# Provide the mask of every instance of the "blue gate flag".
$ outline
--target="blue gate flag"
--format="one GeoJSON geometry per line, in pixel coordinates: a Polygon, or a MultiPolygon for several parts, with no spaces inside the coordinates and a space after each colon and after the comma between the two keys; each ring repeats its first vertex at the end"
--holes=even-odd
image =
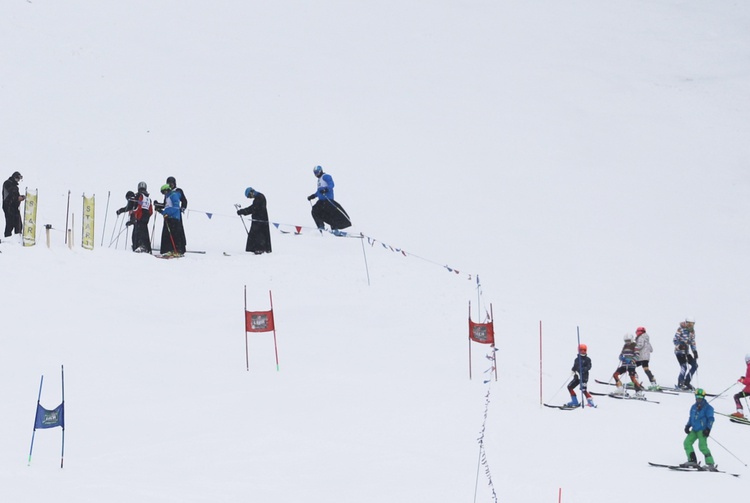
{"type": "Polygon", "coordinates": [[[56,408],[52,410],[44,409],[38,402],[37,407],[34,429],[46,429],[60,426],[64,429],[65,428],[64,415],[64,401],[56,408]]]}

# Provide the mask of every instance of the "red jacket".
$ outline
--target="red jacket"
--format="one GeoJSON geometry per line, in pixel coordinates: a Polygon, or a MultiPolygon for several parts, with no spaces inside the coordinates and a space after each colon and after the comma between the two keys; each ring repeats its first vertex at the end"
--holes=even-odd
{"type": "Polygon", "coordinates": [[[739,381],[740,382],[745,385],[743,392],[750,394],[750,363],[748,363],[747,366],[746,374],[745,376],[740,378],[739,381]]]}

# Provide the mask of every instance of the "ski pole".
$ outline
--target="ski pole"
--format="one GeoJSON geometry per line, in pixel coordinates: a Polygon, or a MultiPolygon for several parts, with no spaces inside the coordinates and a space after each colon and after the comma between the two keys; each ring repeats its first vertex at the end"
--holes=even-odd
{"type": "Polygon", "coordinates": [[[746,467],[748,466],[748,465],[729,450],[722,444],[718,441],[714,435],[710,435],[709,439],[710,438],[717,444],[741,463],[746,467]]]}
{"type": "Polygon", "coordinates": [[[575,375],[575,372],[571,371],[570,375],[566,377],[562,384],[556,391],[552,396],[551,399],[555,398],[556,396],[562,389],[564,387],[567,385],[569,379],[575,375]]]}
{"type": "Polygon", "coordinates": [[[709,399],[709,403],[713,401],[717,398],[721,396],[730,389],[737,384],[736,382],[731,385],[718,394],[710,400],[709,399]]]}
{"type": "Polygon", "coordinates": [[[108,191],[108,195],[105,212],[105,216],[104,223],[102,231],[102,238],[100,246],[104,246],[103,245],[106,229],[107,220],[108,214],[108,210],[110,199],[110,191],[108,191]]]}
{"type": "MultiPolygon", "coordinates": [[[[243,217],[241,216],[243,215],[238,215],[242,222],[247,234],[249,234],[249,230],[248,230],[243,217]]],[[[234,205],[237,210],[241,209],[241,205],[237,204],[234,205]]]]}
{"type": "MultiPolygon", "coordinates": [[[[120,215],[117,215],[117,218],[115,224],[113,228],[109,246],[111,249],[112,244],[115,243],[115,233],[118,229],[118,221],[121,224],[120,219],[120,215]]],[[[120,225],[120,230],[122,226],[122,225],[120,225]]]]}

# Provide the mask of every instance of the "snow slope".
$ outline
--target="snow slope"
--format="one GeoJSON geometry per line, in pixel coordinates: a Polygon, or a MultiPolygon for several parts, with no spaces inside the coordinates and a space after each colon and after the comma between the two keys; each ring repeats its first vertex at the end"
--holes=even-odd
{"type": "MultiPolygon", "coordinates": [[[[493,501],[476,441],[484,424],[486,459],[498,501],[553,502],[598,502],[632,493],[642,502],[744,496],[747,487],[750,431],[718,416],[710,445],[719,466],[743,477],[668,472],[647,466],[647,461],[680,462],[690,396],[665,396],[658,405],[599,398],[597,410],[563,412],[539,406],[539,325],[544,329],[542,398],[562,404],[579,331],[594,362],[592,377],[606,380],[614,369],[623,334],[645,325],[655,348],[651,367],[662,384],[673,384],[677,373],[670,340],[681,318],[695,316],[700,356],[697,383],[713,393],[728,388],[744,370],[743,356],[750,348],[742,330],[748,297],[747,234],[750,7],[732,1],[572,2],[234,2],[57,2],[17,0],[0,5],[0,165],[7,174],[20,170],[26,186],[39,191],[39,225],[52,224],[52,245],[27,248],[6,240],[0,243],[4,314],[0,353],[0,497],[4,500],[81,502],[184,501],[493,501]],[[172,174],[189,197],[188,248],[207,252],[165,262],[109,245],[123,193],[144,179],[153,192],[172,174]],[[274,254],[256,257],[244,254],[244,230],[233,210],[249,184],[267,195],[273,222],[306,227],[300,236],[272,232],[274,254]],[[314,191],[316,163],[335,176],[337,196],[369,243],[313,233],[306,196],[314,191]],[[473,346],[473,380],[468,380],[467,302],[477,319],[477,273],[482,280],[481,310],[493,308],[499,340],[498,382],[483,383],[486,347],[473,346]],[[64,364],[67,421],[64,470],[59,468],[60,430],[37,431],[31,467],[27,465],[35,398],[44,374],[43,406],[60,403],[60,366],[64,364]],[[246,371],[242,312],[245,285],[250,309],[267,309],[271,289],[277,319],[280,371],[276,370],[271,335],[250,336],[250,371],[246,371]],[[79,248],[81,195],[97,199],[97,250],[79,248]],[[76,221],[76,246],[70,251],[63,243],[68,191],[76,221]]],[[[713,401],[717,411],[732,412],[730,397],[713,401]]]]}

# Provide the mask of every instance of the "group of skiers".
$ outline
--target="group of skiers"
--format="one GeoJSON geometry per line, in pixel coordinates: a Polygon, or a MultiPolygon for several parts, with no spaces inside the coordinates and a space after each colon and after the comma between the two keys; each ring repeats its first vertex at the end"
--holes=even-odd
{"type": "MultiPolygon", "coordinates": [[[[127,205],[117,211],[118,215],[127,212],[130,217],[126,225],[133,225],[132,251],[152,253],[147,227],[154,208],[165,217],[162,233],[160,250],[163,255],[182,256],[186,251],[186,240],[181,216],[187,207],[187,200],[183,190],[177,187],[175,178],[170,176],[159,190],[164,196],[163,202],[151,202],[145,182],[140,182],[136,193],[129,191],[126,195],[127,205]]],[[[313,173],[318,180],[316,192],[307,198],[309,201],[318,198],[311,211],[316,227],[323,233],[326,223],[334,235],[340,235],[342,230],[352,225],[349,217],[343,208],[334,198],[334,182],[332,176],[324,172],[321,166],[314,166],[313,173]]],[[[250,206],[243,208],[237,205],[237,215],[251,217],[251,225],[247,233],[246,251],[257,254],[272,253],[270,230],[266,196],[252,187],[247,187],[244,194],[246,198],[254,200],[250,206]]]]}
{"type": "MultiPolygon", "coordinates": [[[[705,469],[711,471],[717,470],[714,460],[707,443],[714,421],[714,409],[706,399],[706,393],[702,388],[694,389],[691,383],[698,366],[698,356],[695,337],[695,320],[690,317],[680,322],[673,338],[674,352],[680,368],[675,389],[683,391],[694,391],[695,402],[691,407],[687,423],[684,428],[686,437],[682,445],[689,460],[679,466],[686,468],[700,468],[693,446],[698,441],[699,449],[705,458],[705,469]]],[[[625,334],[623,346],[619,355],[620,364],[611,377],[615,380],[616,391],[612,393],[615,397],[626,395],[625,387],[619,377],[627,372],[636,394],[636,398],[644,398],[644,385],[639,381],[636,370],[641,366],[650,382],[648,389],[654,391],[666,389],[659,386],[649,367],[650,355],[653,350],[647,330],[642,326],[637,328],[635,337],[631,334],[625,334]]],[[[592,364],[586,344],[579,344],[578,353],[572,366],[573,378],[567,386],[571,399],[564,407],[571,408],[580,406],[575,387],[579,387],[586,399],[586,406],[596,407],[587,385],[592,364]]],[[[737,411],[729,416],[740,419],[745,419],[741,399],[750,396],[750,352],[745,356],[746,372],[738,381],[744,385],[743,390],[733,396],[737,411]]]]}

